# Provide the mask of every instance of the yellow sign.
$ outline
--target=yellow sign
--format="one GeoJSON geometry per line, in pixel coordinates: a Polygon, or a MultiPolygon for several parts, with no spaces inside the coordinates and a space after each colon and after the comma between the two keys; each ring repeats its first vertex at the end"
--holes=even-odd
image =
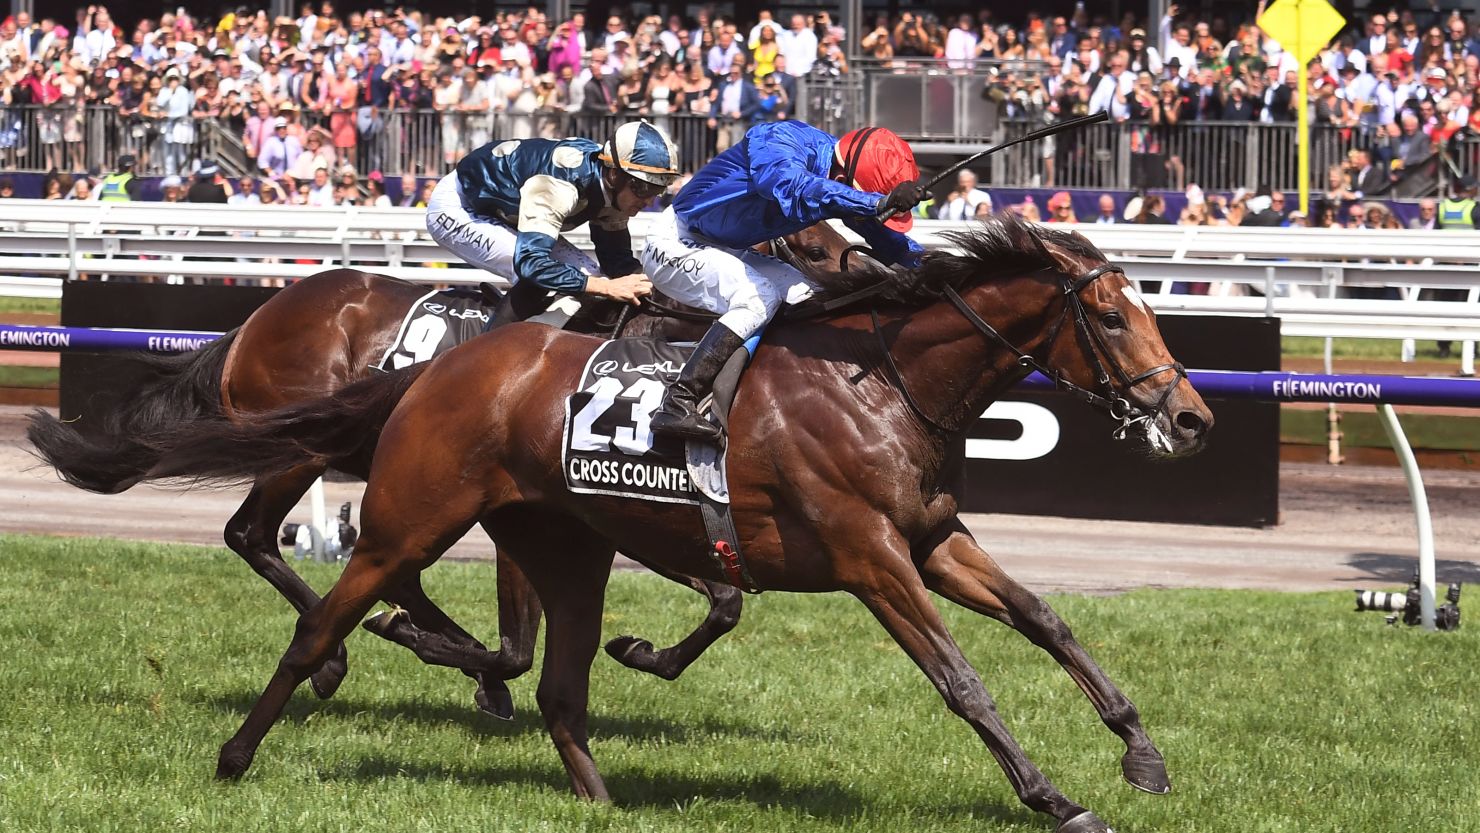
{"type": "Polygon", "coordinates": [[[1258,24],[1265,33],[1277,40],[1284,49],[1293,55],[1302,66],[1300,74],[1304,78],[1303,66],[1312,59],[1339,33],[1346,23],[1345,18],[1325,0],[1277,0],[1258,19],[1258,24]]]}

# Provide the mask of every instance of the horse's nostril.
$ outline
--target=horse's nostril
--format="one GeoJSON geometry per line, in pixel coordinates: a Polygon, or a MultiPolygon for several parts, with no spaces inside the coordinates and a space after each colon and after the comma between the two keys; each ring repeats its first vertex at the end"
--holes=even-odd
{"type": "Polygon", "coordinates": [[[1190,411],[1184,411],[1176,414],[1175,421],[1178,427],[1192,434],[1196,437],[1200,437],[1204,433],[1206,426],[1204,419],[1194,412],[1190,411]]]}

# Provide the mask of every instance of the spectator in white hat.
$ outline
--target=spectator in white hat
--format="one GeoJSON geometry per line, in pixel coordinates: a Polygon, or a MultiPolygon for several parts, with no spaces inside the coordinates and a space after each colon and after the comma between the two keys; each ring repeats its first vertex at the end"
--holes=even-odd
{"type": "Polygon", "coordinates": [[[303,151],[298,139],[289,133],[289,123],[286,117],[278,116],[273,123],[274,133],[265,140],[257,160],[259,168],[267,175],[276,178],[287,172],[303,151]]]}

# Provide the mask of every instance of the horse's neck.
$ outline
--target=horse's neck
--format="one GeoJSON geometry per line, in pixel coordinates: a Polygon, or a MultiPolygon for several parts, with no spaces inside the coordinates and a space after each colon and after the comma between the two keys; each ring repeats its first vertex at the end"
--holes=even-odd
{"type": "MultiPolygon", "coordinates": [[[[1025,375],[1015,354],[978,330],[953,305],[944,301],[900,317],[883,328],[904,385],[926,418],[953,433],[964,433],[992,402],[1025,375]]],[[[1014,344],[1028,352],[1037,346],[1047,326],[1027,327],[1043,303],[1028,304],[1017,298],[1016,309],[1035,309],[1030,317],[1012,311],[1002,299],[1009,296],[1010,286],[974,287],[962,296],[989,323],[1010,340],[1015,334],[1026,339],[1014,344]],[[1023,335],[1027,329],[1036,329],[1037,335],[1023,335]]]]}

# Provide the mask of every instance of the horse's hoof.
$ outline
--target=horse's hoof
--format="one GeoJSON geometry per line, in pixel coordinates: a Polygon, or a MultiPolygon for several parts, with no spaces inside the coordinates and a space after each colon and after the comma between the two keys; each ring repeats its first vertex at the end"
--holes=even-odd
{"type": "Polygon", "coordinates": [[[607,653],[624,666],[651,674],[670,681],[677,678],[678,672],[663,666],[651,642],[634,636],[622,636],[608,642],[605,646],[607,653]]]}
{"type": "Polygon", "coordinates": [[[481,673],[477,678],[478,686],[475,692],[475,703],[479,710],[495,718],[508,721],[513,719],[515,710],[511,694],[504,681],[481,673]]]}
{"type": "Polygon", "coordinates": [[[610,641],[604,646],[607,653],[613,658],[625,666],[639,670],[650,670],[654,653],[654,646],[650,641],[629,635],[618,637],[610,641]]]}
{"type": "Polygon", "coordinates": [[[1056,833],[1113,833],[1112,829],[1092,812],[1085,811],[1060,824],[1056,829],[1056,833]]]}
{"type": "Polygon", "coordinates": [[[1122,769],[1125,780],[1135,788],[1151,794],[1162,795],[1169,793],[1171,789],[1169,777],[1164,760],[1158,752],[1136,754],[1127,752],[1122,759],[1122,769]]]}
{"type": "Polygon", "coordinates": [[[393,608],[390,610],[382,612],[364,621],[361,626],[366,630],[382,638],[390,640],[392,633],[400,627],[402,623],[409,621],[409,614],[401,608],[393,608]]]}
{"type": "Polygon", "coordinates": [[[327,661],[319,670],[310,676],[309,680],[312,690],[319,699],[329,699],[336,693],[347,674],[347,652],[341,643],[336,656],[327,661]]]}
{"type": "Polygon", "coordinates": [[[239,750],[229,741],[221,749],[218,759],[218,764],[215,775],[216,780],[238,780],[251,765],[254,756],[253,751],[239,750]]]}

